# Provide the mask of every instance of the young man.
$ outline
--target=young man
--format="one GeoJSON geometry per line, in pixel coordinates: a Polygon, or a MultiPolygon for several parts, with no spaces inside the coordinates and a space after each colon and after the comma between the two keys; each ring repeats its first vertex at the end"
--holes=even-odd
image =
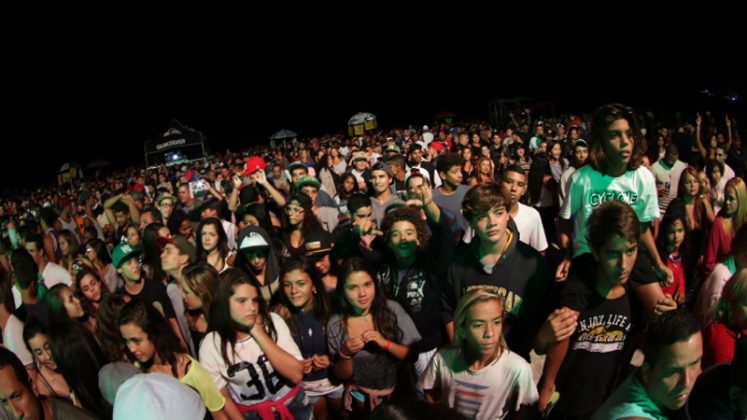
{"type": "Polygon", "coordinates": [[[134,199],[128,194],[118,194],[105,201],[104,206],[106,217],[110,224],[116,228],[115,238],[120,239],[124,234],[124,228],[131,222],[137,225],[139,224],[140,213],[138,209],[135,205],[134,199]]]}
{"type": "Polygon", "coordinates": [[[696,381],[701,372],[700,364],[703,352],[700,328],[697,322],[690,313],[681,309],[665,313],[653,321],[647,333],[644,350],[645,364],[623,382],[596,412],[593,416],[593,420],[631,419],[650,419],[663,420],[677,418],[684,414],[680,410],[684,407],[696,381]]]}
{"type": "Polygon", "coordinates": [[[193,194],[191,190],[190,185],[186,182],[182,182],[179,186],[177,190],[177,194],[180,208],[185,214],[189,215],[194,209],[199,207],[201,203],[200,200],[196,199],[193,194]]]}
{"type": "Polygon", "coordinates": [[[395,193],[398,198],[405,199],[407,196],[406,178],[407,174],[406,169],[406,160],[401,154],[396,154],[386,159],[386,162],[391,168],[393,175],[393,185],[395,193]]]}
{"type": "MultiPolygon", "coordinates": [[[[300,162],[295,162],[290,165],[288,170],[291,174],[293,185],[296,189],[298,186],[298,182],[304,177],[309,176],[308,167],[304,164],[300,162]]],[[[268,186],[268,182],[266,176],[263,176],[264,172],[261,175],[258,170],[254,175],[257,183],[261,185],[267,189],[273,199],[277,202],[281,208],[285,203],[278,200],[279,192],[275,193],[268,186]]],[[[333,199],[323,186],[320,186],[317,201],[320,206],[337,207],[333,199]]]]}
{"type": "Polygon", "coordinates": [[[28,373],[16,355],[6,348],[0,347],[0,401],[7,413],[18,419],[48,420],[59,419],[94,420],[98,418],[60,398],[37,397],[30,380],[28,373]]]}
{"type": "MultiPolygon", "coordinates": [[[[573,145],[573,155],[571,160],[571,164],[561,175],[558,188],[559,202],[560,206],[562,207],[567,195],[570,184],[571,175],[579,168],[587,164],[589,154],[588,143],[582,139],[577,139],[573,145]]],[[[578,131],[574,129],[574,132],[578,131]]]]}
{"type": "Polygon", "coordinates": [[[469,189],[467,185],[462,184],[463,178],[462,168],[464,164],[464,160],[458,153],[448,153],[439,157],[436,163],[437,170],[442,182],[441,185],[433,190],[433,199],[438,206],[449,211],[450,215],[454,215],[454,219],[450,221],[453,227],[455,238],[460,238],[469,225],[461,213],[462,203],[464,197],[469,189]]]}
{"type": "Polygon", "coordinates": [[[80,235],[74,218],[71,199],[67,196],[62,196],[59,201],[60,207],[60,214],[55,224],[55,228],[60,231],[64,230],[68,230],[73,233],[73,235],[80,243],[80,235]]]}
{"type": "Polygon", "coordinates": [[[37,297],[38,291],[38,267],[28,252],[22,249],[17,249],[11,252],[11,263],[15,279],[15,283],[20,293],[18,300],[19,306],[15,312],[20,320],[26,322],[33,316],[46,326],[49,326],[49,310],[45,302],[37,297]]]}
{"type": "Polygon", "coordinates": [[[126,243],[121,243],[114,248],[112,255],[112,264],[124,280],[123,285],[117,290],[125,293],[131,297],[140,299],[153,305],[169,322],[175,334],[184,342],[174,309],[165,286],[161,282],[145,278],[139,258],[141,254],[141,249],[132,247],[126,243]]]}
{"type": "Polygon", "coordinates": [[[0,333],[2,336],[2,344],[16,355],[27,369],[34,369],[33,358],[24,341],[23,336],[24,322],[14,315],[15,308],[11,284],[11,280],[9,275],[0,270],[0,333]]]}
{"type": "MultiPolygon", "coordinates": [[[[531,247],[518,240],[519,234],[509,216],[510,198],[501,192],[496,184],[480,184],[470,189],[464,198],[463,213],[470,226],[475,232],[475,238],[469,244],[457,248],[448,270],[446,283],[442,289],[445,296],[445,303],[453,309],[464,293],[474,286],[489,286],[499,295],[505,297],[506,318],[504,327],[509,348],[528,359],[532,338],[536,330],[543,321],[542,304],[549,281],[546,264],[541,255],[531,247]]],[[[453,323],[446,329],[453,338],[453,323]]]]}
{"type": "Polygon", "coordinates": [[[172,214],[177,201],[176,197],[167,193],[161,193],[156,199],[156,205],[160,211],[162,218],[162,223],[167,226],[168,221],[172,214]]]}
{"type": "Polygon", "coordinates": [[[72,278],[69,272],[60,265],[47,261],[43,248],[43,240],[39,234],[30,234],[25,241],[25,248],[31,256],[38,267],[39,273],[42,277],[44,285],[48,289],[57,284],[62,283],[72,287],[72,278]]]}
{"type": "Polygon", "coordinates": [[[410,175],[418,172],[424,174],[432,185],[437,186],[441,185],[441,180],[433,165],[430,162],[423,160],[423,153],[422,146],[414,142],[409,148],[407,154],[408,161],[407,174],[410,175]]]}
{"type": "Polygon", "coordinates": [[[330,233],[334,231],[338,223],[338,210],[332,207],[322,206],[318,203],[319,193],[321,187],[321,183],[317,178],[309,176],[303,176],[298,182],[297,186],[300,191],[310,197],[312,205],[312,211],[319,221],[323,229],[330,233]]]}
{"type": "MultiPolygon", "coordinates": [[[[601,403],[610,395],[622,369],[627,363],[625,350],[630,341],[631,328],[635,317],[627,291],[628,279],[633,268],[637,254],[640,225],[634,211],[626,204],[619,201],[609,201],[596,208],[590,217],[587,237],[595,260],[593,265],[585,268],[580,275],[571,275],[567,281],[562,283],[554,308],[571,312],[577,318],[577,326],[572,336],[549,346],[539,389],[540,393],[539,410],[544,412],[552,394],[557,390],[560,394],[560,398],[552,413],[563,418],[588,418],[601,403]]],[[[535,349],[540,353],[545,353],[544,344],[538,344],[535,349]]]]}
{"type": "Polygon", "coordinates": [[[175,312],[177,322],[181,332],[182,345],[186,345],[191,354],[195,354],[195,346],[191,339],[188,324],[185,315],[185,308],[181,289],[183,281],[183,271],[185,267],[196,262],[196,251],[193,245],[184,237],[180,235],[176,235],[170,238],[166,238],[162,237],[156,238],[156,244],[162,249],[161,258],[161,264],[163,271],[169,275],[170,280],[166,288],[167,293],[175,312]]]}
{"type": "Polygon", "coordinates": [[[437,349],[442,343],[443,320],[450,319],[450,314],[441,314],[441,276],[447,269],[454,247],[448,222],[442,216],[439,207],[434,201],[430,188],[424,188],[407,203],[412,207],[399,208],[387,213],[382,226],[387,247],[392,257],[385,259],[383,264],[379,264],[378,279],[384,290],[398,302],[412,318],[423,339],[417,344],[417,350],[420,354],[415,364],[415,370],[418,377],[424,371],[437,349]],[[422,218],[421,208],[428,220],[427,224],[422,218]]]}
{"type": "Polygon", "coordinates": [[[687,165],[678,159],[679,155],[677,146],[673,143],[667,146],[664,158],[658,160],[651,166],[651,170],[655,176],[659,201],[659,207],[661,216],[663,217],[670,202],[677,197],[677,193],[680,177],[687,165]]]}
{"type": "Polygon", "coordinates": [[[563,280],[567,277],[571,264],[571,254],[574,259],[574,266],[580,269],[593,260],[586,233],[589,218],[594,208],[607,201],[618,200],[625,202],[633,208],[641,224],[640,247],[643,252],[639,253],[631,279],[637,294],[643,305],[650,315],[676,307],[676,303],[669,297],[664,296],[656,277],[669,284],[673,281],[672,272],[659,256],[649,224],[659,217],[658,203],[655,182],[652,173],[640,164],[642,154],[640,130],[638,124],[638,118],[631,108],[618,104],[608,104],[596,110],[592,123],[590,164],[580,168],[572,175],[570,188],[560,213],[560,245],[569,255],[560,263],[556,272],[556,280],[563,280]],[[574,245],[571,253],[571,224],[574,220],[574,245]]]}
{"type": "Polygon", "coordinates": [[[532,207],[520,203],[520,200],[527,190],[527,176],[521,167],[515,164],[507,167],[504,171],[501,180],[500,186],[502,193],[508,195],[511,199],[510,203],[509,214],[516,225],[519,235],[519,240],[535,249],[543,255],[548,247],[546,236],[539,212],[532,207]]]}
{"type": "Polygon", "coordinates": [[[386,208],[394,204],[399,204],[404,205],[404,201],[396,197],[392,192],[391,186],[393,177],[392,171],[388,164],[380,162],[371,167],[371,186],[372,190],[371,203],[374,221],[380,226],[384,218],[386,208]]]}
{"type": "Polygon", "coordinates": [[[373,241],[380,236],[381,232],[378,230],[373,218],[373,213],[371,199],[363,193],[357,192],[352,195],[348,200],[347,204],[350,220],[338,225],[333,233],[334,241],[334,254],[340,259],[346,259],[352,256],[358,256],[373,249],[373,241]]]}
{"type": "Polygon", "coordinates": [[[350,164],[354,168],[350,171],[355,177],[359,187],[359,191],[367,191],[368,187],[368,183],[370,179],[371,173],[368,168],[368,158],[365,152],[360,151],[353,153],[350,164]]]}
{"type": "Polygon", "coordinates": [[[141,232],[149,225],[156,222],[161,223],[162,218],[161,214],[157,208],[153,206],[148,205],[143,207],[141,211],[140,224],[140,228],[141,232]]]}

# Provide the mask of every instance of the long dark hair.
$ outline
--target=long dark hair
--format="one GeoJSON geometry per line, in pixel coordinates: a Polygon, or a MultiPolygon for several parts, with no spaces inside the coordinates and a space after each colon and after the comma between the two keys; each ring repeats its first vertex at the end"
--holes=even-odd
{"type": "Polygon", "coordinates": [[[688,226],[687,213],[684,201],[680,200],[673,200],[668,206],[660,225],[658,237],[656,241],[657,249],[662,259],[668,258],[670,252],[667,241],[667,231],[678,220],[682,222],[685,232],[685,237],[680,247],[679,252],[683,262],[687,266],[691,258],[688,236],[690,233],[690,229],[688,226]]]}
{"type": "Polygon", "coordinates": [[[24,326],[23,331],[23,337],[24,343],[27,349],[34,357],[34,362],[35,366],[39,367],[39,364],[35,354],[31,348],[29,341],[37,335],[41,334],[49,338],[49,333],[48,328],[34,317],[31,317],[24,326]]]}
{"type": "MultiPolygon", "coordinates": [[[[280,274],[281,287],[285,275],[290,272],[297,270],[301,271],[308,275],[316,291],[313,296],[314,302],[314,309],[317,317],[325,328],[329,315],[329,307],[326,296],[325,289],[320,276],[308,260],[300,258],[292,258],[284,264],[280,274]]],[[[280,304],[286,307],[292,315],[293,320],[297,317],[300,312],[299,309],[295,308],[283,290],[280,294],[280,304]]],[[[292,334],[297,335],[295,322],[289,322],[290,320],[286,319],[292,334]]]]}
{"type": "Polygon", "coordinates": [[[67,288],[73,291],[70,287],[63,283],[59,283],[50,288],[45,296],[44,301],[47,308],[48,309],[50,324],[53,325],[71,320],[64,305],[64,303],[61,297],[61,292],[67,288]]]}
{"type": "Polygon", "coordinates": [[[112,263],[112,259],[108,249],[106,248],[106,244],[101,240],[97,238],[88,241],[85,246],[88,248],[92,248],[96,254],[98,259],[105,265],[112,263]]]}
{"type": "MultiPolygon", "coordinates": [[[[302,223],[301,232],[304,238],[305,238],[312,232],[322,229],[320,222],[311,210],[311,200],[308,195],[301,193],[294,193],[289,196],[286,201],[286,206],[295,201],[304,209],[304,218],[302,223]]],[[[291,231],[295,229],[295,227],[290,225],[289,219],[285,211],[283,211],[283,222],[286,230],[291,231]]]]}
{"type": "Polygon", "coordinates": [[[230,309],[230,298],[235,292],[237,287],[244,284],[254,287],[259,298],[259,307],[258,314],[261,315],[265,326],[273,340],[277,341],[277,333],[274,327],[268,308],[268,303],[262,299],[259,286],[256,281],[239,269],[231,268],[220,274],[220,278],[218,284],[209,319],[209,331],[215,331],[221,339],[221,354],[225,363],[230,365],[229,353],[235,353],[235,349],[238,330],[231,316],[230,309]]]}
{"type": "Polygon", "coordinates": [[[115,362],[125,360],[125,355],[121,343],[120,333],[118,327],[118,316],[121,310],[127,303],[124,293],[116,293],[112,294],[108,294],[102,298],[99,309],[96,327],[96,335],[104,353],[109,362],[115,362]]]}
{"type": "Polygon", "coordinates": [[[112,418],[112,406],[103,398],[98,385],[98,373],[107,361],[93,334],[80,323],[72,321],[67,321],[56,325],[49,331],[49,338],[51,350],[59,371],[84,408],[100,418],[112,418]]]}
{"type": "MultiPolygon", "coordinates": [[[[142,300],[136,299],[126,304],[122,309],[118,317],[117,325],[120,329],[123,325],[132,324],[138,326],[148,337],[153,344],[159,357],[172,366],[172,374],[177,378],[177,353],[186,353],[172,329],[170,325],[157,309],[153,306],[142,300]]],[[[149,368],[154,362],[155,358],[139,365],[142,372],[147,372],[149,368]]],[[[138,361],[126,346],[122,349],[130,361],[134,362],[138,361]]]]}
{"type": "Polygon", "coordinates": [[[266,207],[264,203],[252,203],[247,205],[242,209],[238,211],[240,217],[236,217],[239,220],[243,219],[244,215],[249,214],[256,218],[259,223],[259,225],[269,233],[272,234],[276,232],[275,228],[272,224],[271,219],[266,207]]]}
{"type": "Polygon", "coordinates": [[[155,241],[159,236],[158,231],[165,226],[159,222],[155,222],[150,224],[144,229],[142,237],[143,251],[143,262],[145,266],[149,267],[149,274],[152,279],[159,281],[162,281],[167,277],[161,266],[160,256],[161,250],[155,241]]]}
{"type": "Polygon", "coordinates": [[[361,257],[354,256],[345,261],[341,267],[337,285],[336,292],[338,299],[339,310],[343,318],[343,322],[347,323],[348,318],[355,314],[353,307],[348,301],[345,294],[345,285],[350,275],[357,272],[364,272],[368,274],[374,283],[375,291],[375,295],[371,305],[370,312],[373,318],[374,327],[381,335],[390,340],[396,342],[400,342],[402,337],[402,332],[398,326],[396,316],[387,306],[387,300],[376,279],[375,273],[370,265],[361,257]]]}
{"type": "Polygon", "coordinates": [[[81,270],[78,270],[74,279],[74,289],[76,295],[81,302],[86,313],[89,314],[94,314],[97,312],[94,307],[94,302],[90,301],[83,293],[81,289],[80,283],[86,275],[90,275],[94,277],[99,284],[101,295],[101,299],[109,293],[107,286],[103,283],[97,270],[92,270],[84,266],[81,270]]]}
{"type": "Polygon", "coordinates": [[[346,172],[340,176],[340,181],[337,186],[337,194],[340,198],[345,199],[349,198],[353,194],[359,191],[358,183],[354,175],[350,172],[346,172]],[[353,178],[353,186],[354,184],[353,190],[348,193],[344,191],[344,182],[349,178],[353,178]]]}
{"type": "Polygon", "coordinates": [[[202,236],[202,230],[204,226],[211,225],[215,228],[218,236],[218,243],[217,248],[223,261],[228,255],[228,239],[220,219],[216,218],[206,218],[201,221],[197,229],[195,237],[196,241],[197,259],[199,261],[207,261],[208,252],[203,247],[201,242],[202,236]]]}
{"type": "Polygon", "coordinates": [[[219,276],[218,272],[209,264],[203,262],[185,267],[182,273],[184,283],[202,302],[202,306],[201,311],[207,321],[210,319],[210,309],[213,302],[219,276]]]}

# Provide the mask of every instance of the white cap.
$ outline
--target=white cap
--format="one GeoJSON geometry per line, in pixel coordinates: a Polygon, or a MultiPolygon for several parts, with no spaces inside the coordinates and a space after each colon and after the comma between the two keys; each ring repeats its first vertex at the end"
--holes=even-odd
{"type": "Polygon", "coordinates": [[[202,420],[206,412],[205,406],[198,393],[172,376],[159,373],[149,373],[145,374],[138,374],[124,382],[117,392],[114,405],[113,420],[126,420],[130,419],[145,420],[177,419],[182,420],[202,420]]]}
{"type": "Polygon", "coordinates": [[[423,128],[424,131],[429,130],[429,127],[426,125],[424,125],[423,128]]]}

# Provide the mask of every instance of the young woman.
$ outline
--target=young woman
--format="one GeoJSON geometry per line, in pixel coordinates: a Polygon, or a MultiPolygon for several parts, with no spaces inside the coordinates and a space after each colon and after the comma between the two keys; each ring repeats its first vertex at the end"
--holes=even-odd
{"type": "Polygon", "coordinates": [[[475,288],[460,299],[454,314],[456,345],[439,351],[419,380],[426,393],[426,401],[437,402],[457,410],[464,418],[501,419],[526,411],[528,407],[535,405],[539,397],[533,381],[531,367],[522,357],[510,351],[502,334],[504,311],[503,298],[483,288],[475,288]]]}
{"type": "Polygon", "coordinates": [[[282,257],[286,259],[292,257],[303,257],[305,250],[304,245],[306,236],[313,231],[322,229],[319,221],[312,211],[312,206],[310,198],[305,194],[300,193],[292,194],[286,201],[286,205],[283,209],[284,215],[284,230],[281,236],[283,243],[282,257]]]}
{"type": "Polygon", "coordinates": [[[208,218],[202,220],[197,229],[197,235],[196,239],[197,245],[197,261],[205,261],[213,267],[219,273],[231,267],[236,254],[228,250],[228,239],[219,218],[208,218]]]}
{"type": "Polygon", "coordinates": [[[92,333],[96,330],[96,322],[95,318],[86,313],[81,302],[70,287],[64,284],[60,283],[49,289],[44,299],[49,312],[50,321],[50,325],[54,325],[60,323],[71,320],[79,322],[92,333]]]}
{"type": "Polygon", "coordinates": [[[80,257],[80,246],[74,234],[68,230],[62,230],[59,237],[59,245],[62,257],[58,264],[72,273],[72,266],[75,260],[80,257]]]}
{"type": "Polygon", "coordinates": [[[185,304],[188,326],[194,343],[198,348],[200,343],[207,333],[208,329],[210,309],[218,282],[218,277],[219,273],[211,266],[205,263],[199,263],[194,265],[186,267],[183,272],[183,279],[180,287],[185,304]]]}
{"type": "Polygon", "coordinates": [[[96,338],[100,344],[105,357],[108,362],[119,362],[127,360],[122,345],[118,324],[118,317],[121,310],[131,299],[128,294],[120,293],[107,294],[103,297],[99,308],[96,333],[96,338]]]}
{"type": "Polygon", "coordinates": [[[262,297],[269,305],[274,304],[280,287],[279,278],[280,266],[278,257],[272,244],[272,240],[267,232],[260,227],[254,226],[248,226],[240,231],[239,236],[239,250],[237,254],[235,266],[257,281],[262,297]]]}
{"type": "Polygon", "coordinates": [[[346,382],[344,398],[345,409],[354,411],[356,416],[365,416],[391,395],[398,383],[398,374],[403,362],[411,356],[411,346],[421,338],[411,318],[398,303],[386,299],[376,280],[371,267],[361,257],[351,257],[341,267],[336,293],[338,298],[339,312],[332,315],[328,323],[327,338],[330,352],[335,360],[334,369],[336,376],[346,382]]]}
{"type": "Polygon", "coordinates": [[[32,383],[34,391],[37,395],[69,399],[75,404],[75,399],[65,379],[60,373],[51,351],[49,343],[49,338],[47,329],[39,322],[34,317],[30,321],[25,324],[23,331],[23,338],[27,348],[34,356],[36,375],[32,375],[32,383]]]}
{"type": "Polygon", "coordinates": [[[300,259],[291,259],[284,266],[281,276],[282,292],[280,301],[285,320],[303,357],[304,375],[302,385],[314,409],[314,418],[323,420],[330,417],[330,407],[334,413],[340,413],[343,386],[331,383],[329,377],[331,362],[328,353],[326,335],[326,324],[329,314],[324,287],[308,262],[300,259]]]}
{"type": "Polygon", "coordinates": [[[124,231],[124,235],[125,241],[132,247],[141,247],[142,239],[140,231],[137,225],[133,224],[128,224],[124,231]]]}
{"type": "Polygon", "coordinates": [[[473,160],[473,151],[471,147],[465,147],[461,149],[460,153],[464,161],[462,168],[463,179],[462,183],[466,185],[471,185],[471,180],[475,177],[476,173],[475,163],[473,160]]]}
{"type": "Polygon", "coordinates": [[[279,315],[269,312],[266,304],[261,297],[256,283],[239,269],[230,269],[221,274],[209,320],[211,332],[204,338],[200,347],[200,361],[207,370],[224,397],[232,399],[245,419],[272,419],[275,412],[282,418],[292,418],[306,420],[312,417],[312,408],[309,404],[300,383],[303,378],[302,356],[285,323],[279,315]]]}
{"type": "Polygon", "coordinates": [[[237,415],[236,410],[226,409],[227,401],[218,389],[203,366],[196,360],[187,354],[181,346],[180,342],[165,319],[155,307],[141,300],[133,300],[123,307],[118,318],[118,325],[121,337],[126,349],[127,358],[144,372],[157,372],[172,376],[196,390],[207,408],[216,419],[227,419],[226,412],[232,412],[237,415]]]}
{"type": "Polygon", "coordinates": [[[693,167],[688,167],[681,173],[678,189],[677,198],[672,202],[680,201],[684,204],[686,213],[686,228],[688,232],[688,242],[695,255],[701,255],[705,240],[706,234],[714,220],[715,216],[708,194],[701,193],[701,185],[698,172],[693,167]]]}
{"type": "Polygon", "coordinates": [[[348,214],[347,201],[354,193],[359,192],[358,184],[354,175],[348,172],[343,174],[337,190],[337,195],[333,198],[339,209],[341,214],[348,214]]]}
{"type": "Polygon", "coordinates": [[[657,249],[662,258],[666,258],[666,264],[672,270],[674,281],[671,285],[662,285],[663,293],[673,296],[674,300],[680,305],[684,304],[686,299],[686,290],[692,290],[693,280],[690,275],[694,270],[696,261],[693,260],[688,239],[687,218],[682,201],[672,201],[669,205],[659,227],[660,231],[657,240],[657,249]]]}
{"type": "Polygon", "coordinates": [[[167,283],[167,276],[161,266],[160,255],[162,251],[155,240],[160,237],[170,237],[171,234],[168,228],[158,222],[149,224],[144,230],[143,235],[143,262],[142,267],[146,274],[147,278],[153,279],[163,283],[167,283]]]}
{"type": "Polygon", "coordinates": [[[77,271],[74,281],[74,289],[76,290],[85,312],[91,314],[95,314],[98,312],[102,298],[109,293],[108,289],[103,284],[97,272],[86,268],[77,271]]]}
{"type": "Polygon", "coordinates": [[[551,174],[556,183],[559,183],[563,172],[568,168],[569,164],[568,160],[563,155],[563,148],[561,143],[557,141],[551,141],[548,146],[547,153],[549,160],[551,174]]]}
{"type": "Polygon", "coordinates": [[[706,169],[706,173],[709,179],[711,187],[710,194],[714,209],[717,214],[724,204],[725,187],[721,180],[724,174],[724,166],[721,162],[714,160],[708,162],[706,169]]]}
{"type": "Polygon", "coordinates": [[[477,171],[470,184],[472,186],[483,183],[491,183],[495,182],[494,174],[495,174],[494,166],[493,161],[488,157],[482,156],[477,160],[476,167],[477,171]]]}
{"type": "Polygon", "coordinates": [[[702,365],[703,369],[718,364],[731,361],[734,356],[735,343],[738,337],[747,334],[747,270],[743,269],[735,274],[726,284],[711,321],[703,331],[703,356],[702,365]]]}
{"type": "Polygon", "coordinates": [[[99,378],[98,373],[107,362],[103,353],[92,333],[79,322],[67,321],[55,325],[49,331],[49,343],[52,355],[61,373],[81,407],[102,419],[112,418],[112,407],[103,397],[98,385],[99,378]]]}
{"type": "Polygon", "coordinates": [[[92,239],[85,244],[85,255],[93,264],[98,273],[99,278],[103,281],[105,286],[109,292],[113,292],[119,287],[116,270],[113,266],[111,256],[104,242],[99,239],[92,239]]]}
{"type": "Polygon", "coordinates": [[[724,258],[731,251],[731,243],[736,231],[738,231],[747,221],[747,187],[741,178],[735,177],[727,182],[724,191],[724,206],[715,219],[710,232],[703,255],[702,273],[704,278],[710,274],[717,262],[724,258]]]}

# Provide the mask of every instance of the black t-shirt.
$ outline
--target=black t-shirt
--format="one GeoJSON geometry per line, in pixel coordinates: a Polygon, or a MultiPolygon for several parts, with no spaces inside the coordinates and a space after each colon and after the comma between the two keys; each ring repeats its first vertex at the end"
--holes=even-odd
{"type": "Polygon", "coordinates": [[[618,381],[618,376],[625,362],[627,347],[631,341],[631,330],[634,323],[634,313],[628,293],[616,299],[607,299],[599,295],[595,288],[597,264],[594,262],[589,266],[586,277],[571,276],[559,289],[555,308],[567,307],[580,313],[576,330],[570,340],[568,351],[558,373],[555,383],[561,397],[554,411],[570,416],[590,414],[603,403],[613,390],[618,381]]]}
{"type": "MultiPolygon", "coordinates": [[[[297,313],[292,317],[293,326],[291,329],[293,339],[298,346],[304,359],[310,358],[314,355],[324,355],[328,354],[327,347],[327,341],[324,326],[322,322],[317,315],[315,309],[304,313],[297,313]]],[[[314,381],[323,379],[328,377],[328,371],[314,371],[304,375],[304,381],[314,381]]]]}
{"type": "Polygon", "coordinates": [[[175,312],[167,293],[165,285],[157,281],[148,279],[143,279],[144,283],[144,287],[140,293],[136,295],[131,294],[123,287],[119,289],[133,298],[136,298],[152,304],[157,309],[168,319],[176,318],[175,312]]]}
{"type": "Polygon", "coordinates": [[[31,318],[34,318],[47,327],[50,325],[49,312],[48,308],[43,301],[39,301],[38,303],[31,305],[23,303],[15,312],[16,316],[25,323],[28,323],[31,318]]]}

